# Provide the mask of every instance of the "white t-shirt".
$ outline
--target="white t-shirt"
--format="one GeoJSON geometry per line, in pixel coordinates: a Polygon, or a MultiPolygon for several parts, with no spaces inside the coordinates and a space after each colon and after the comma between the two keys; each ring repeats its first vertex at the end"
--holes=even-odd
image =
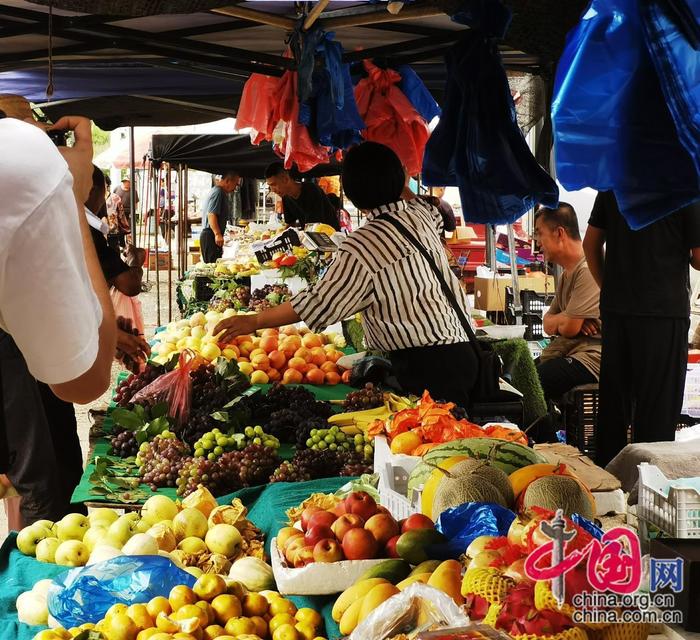
{"type": "Polygon", "coordinates": [[[0,328],[10,334],[25,357],[30,372],[41,381],[51,384],[67,382],[85,373],[95,361],[98,349],[98,329],[102,319],[102,311],[89,279],[70,173],[66,163],[50,139],[38,128],[15,119],[3,118],[0,124],[0,328]]]}

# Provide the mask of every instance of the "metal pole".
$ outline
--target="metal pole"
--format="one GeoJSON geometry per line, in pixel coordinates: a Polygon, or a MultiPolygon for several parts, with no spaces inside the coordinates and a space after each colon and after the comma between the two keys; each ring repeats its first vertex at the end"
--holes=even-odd
{"type": "Polygon", "coordinates": [[[515,324],[518,325],[522,324],[522,306],[521,301],[518,275],[517,270],[517,253],[515,243],[514,233],[512,224],[507,224],[507,230],[509,253],[513,295],[513,308],[515,319],[515,324]]]}
{"type": "Polygon", "coordinates": [[[161,170],[159,166],[157,173],[154,169],[154,187],[153,191],[154,201],[154,212],[155,258],[155,272],[156,286],[157,308],[157,326],[161,326],[160,290],[159,273],[159,229],[160,215],[159,190],[161,170]]]}
{"type": "Polygon", "coordinates": [[[182,192],[182,176],[181,165],[178,165],[177,170],[178,181],[177,200],[177,267],[178,279],[182,278],[182,256],[181,252],[182,246],[182,198],[181,200],[182,192]]]}
{"type": "Polygon", "coordinates": [[[166,196],[166,203],[165,208],[167,217],[166,228],[167,230],[168,254],[168,322],[172,322],[172,225],[171,220],[172,216],[171,203],[171,168],[169,164],[167,165],[166,196]]]}
{"type": "Polygon", "coordinates": [[[486,257],[487,265],[495,275],[496,271],[495,226],[488,224],[485,225],[486,231],[485,235],[486,243],[486,257]]]}
{"type": "Polygon", "coordinates": [[[129,195],[130,203],[130,227],[132,243],[136,244],[136,191],[137,187],[135,179],[135,153],[134,126],[129,126],[129,149],[130,177],[131,187],[129,195]]]}

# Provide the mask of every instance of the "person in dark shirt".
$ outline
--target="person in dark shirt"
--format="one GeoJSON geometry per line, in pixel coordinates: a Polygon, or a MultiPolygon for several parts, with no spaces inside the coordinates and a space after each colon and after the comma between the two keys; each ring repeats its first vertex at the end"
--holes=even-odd
{"type": "Polygon", "coordinates": [[[340,225],[337,213],[320,187],[310,182],[296,182],[285,169],[281,162],[276,162],[269,165],[265,172],[266,181],[271,191],[282,198],[283,215],[285,223],[291,226],[300,227],[313,223],[324,223],[330,225],[336,230],[340,230],[340,225]]]}
{"type": "Polygon", "coordinates": [[[640,230],[632,231],[620,212],[613,192],[601,192],[597,196],[584,241],[584,249],[590,272],[601,288],[600,307],[603,330],[598,428],[606,436],[596,440],[596,462],[604,467],[627,445],[627,429],[631,424],[633,442],[673,441],[682,405],[687,364],[689,320],[689,264],[700,270],[700,203],[688,206],[640,230]]]}
{"type": "Polygon", "coordinates": [[[447,232],[452,233],[456,230],[456,219],[451,205],[444,200],[445,187],[434,187],[431,194],[439,200],[437,207],[441,214],[443,219],[443,227],[444,225],[443,235],[447,232]]]}

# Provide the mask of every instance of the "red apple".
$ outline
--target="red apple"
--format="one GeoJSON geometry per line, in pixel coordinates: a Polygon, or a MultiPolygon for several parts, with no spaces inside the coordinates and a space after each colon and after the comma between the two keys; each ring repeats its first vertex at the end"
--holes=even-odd
{"type": "Polygon", "coordinates": [[[374,499],[366,492],[352,492],[345,500],[345,504],[346,512],[359,515],[366,521],[376,513],[377,513],[377,505],[374,499]]]}
{"type": "Polygon", "coordinates": [[[313,549],[313,557],[316,562],[336,562],[343,559],[343,552],[339,543],[334,539],[325,539],[316,543],[313,549]]]}
{"type": "Polygon", "coordinates": [[[303,532],[300,530],[293,527],[284,527],[278,531],[276,538],[277,540],[277,545],[279,550],[283,550],[286,546],[289,541],[295,537],[299,536],[303,536],[303,532]]]}
{"type": "Polygon", "coordinates": [[[401,528],[401,533],[414,529],[430,529],[434,528],[434,522],[428,517],[419,513],[411,515],[403,521],[401,528]]]}
{"type": "Polygon", "coordinates": [[[392,516],[393,517],[391,513],[385,506],[381,505],[377,505],[377,513],[381,513],[392,516]]]}
{"type": "Polygon", "coordinates": [[[337,519],[330,527],[338,541],[342,542],[345,535],[350,529],[364,527],[364,520],[359,516],[355,514],[344,514],[337,519]]]}
{"type": "Polygon", "coordinates": [[[388,540],[385,546],[385,553],[386,557],[391,558],[401,558],[396,550],[396,545],[398,540],[400,536],[397,535],[388,540]]]}
{"type": "Polygon", "coordinates": [[[337,516],[340,516],[346,513],[346,511],[344,501],[341,500],[334,508],[330,510],[333,513],[337,516]]]}
{"type": "Polygon", "coordinates": [[[379,547],[378,543],[370,531],[359,528],[354,528],[347,532],[343,539],[342,548],[346,558],[350,560],[371,559],[376,557],[379,547]]]}
{"type": "Polygon", "coordinates": [[[303,536],[297,536],[289,540],[284,550],[284,556],[287,561],[288,565],[293,566],[294,562],[294,555],[298,549],[302,547],[306,544],[303,536]]]}
{"type": "Polygon", "coordinates": [[[305,544],[308,545],[313,546],[321,540],[334,537],[332,530],[328,526],[322,525],[317,525],[309,528],[304,536],[305,544]]]}
{"type": "Polygon", "coordinates": [[[380,547],[384,547],[387,542],[392,538],[400,534],[399,526],[392,516],[382,513],[378,513],[369,518],[365,524],[365,529],[371,532],[377,541],[380,547]]]}
{"type": "Polygon", "coordinates": [[[307,530],[318,525],[330,527],[337,519],[339,517],[329,511],[319,511],[312,514],[308,522],[308,526],[307,530]]]}
{"type": "Polygon", "coordinates": [[[305,531],[308,529],[308,523],[311,517],[314,513],[323,510],[318,507],[314,506],[310,506],[305,508],[301,516],[301,522],[302,530],[305,531]]]}
{"type": "Polygon", "coordinates": [[[295,550],[293,558],[293,566],[296,568],[300,568],[305,566],[311,563],[315,562],[314,549],[312,546],[304,546],[295,550]]]}

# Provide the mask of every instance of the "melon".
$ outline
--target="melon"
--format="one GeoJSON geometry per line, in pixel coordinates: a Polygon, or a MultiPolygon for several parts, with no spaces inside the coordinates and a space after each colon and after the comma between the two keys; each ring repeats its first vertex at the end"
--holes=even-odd
{"type": "Polygon", "coordinates": [[[506,506],[514,505],[515,499],[511,484],[509,480],[509,476],[503,471],[489,462],[478,460],[477,466],[473,468],[473,473],[483,477],[497,488],[506,502],[506,506]]]}
{"type": "Polygon", "coordinates": [[[563,510],[564,515],[568,516],[577,513],[589,519],[593,519],[595,512],[595,506],[588,495],[582,488],[576,479],[561,475],[543,476],[529,484],[522,496],[522,508],[526,510],[535,507],[541,507],[555,512],[559,509],[563,510]]]}
{"type": "Polygon", "coordinates": [[[498,489],[484,477],[473,472],[474,467],[473,460],[467,460],[453,466],[445,477],[440,483],[435,493],[432,510],[435,519],[447,509],[459,506],[469,502],[477,502],[494,503],[507,507],[506,501],[498,489]]]}
{"type": "Polygon", "coordinates": [[[466,456],[470,458],[489,460],[491,464],[505,473],[509,474],[520,468],[533,464],[545,463],[546,459],[541,454],[530,448],[520,444],[494,438],[465,438],[444,443],[432,449],[424,455],[421,461],[409,474],[407,497],[412,498],[413,491],[421,488],[426,482],[436,465],[453,456],[466,456]]]}

